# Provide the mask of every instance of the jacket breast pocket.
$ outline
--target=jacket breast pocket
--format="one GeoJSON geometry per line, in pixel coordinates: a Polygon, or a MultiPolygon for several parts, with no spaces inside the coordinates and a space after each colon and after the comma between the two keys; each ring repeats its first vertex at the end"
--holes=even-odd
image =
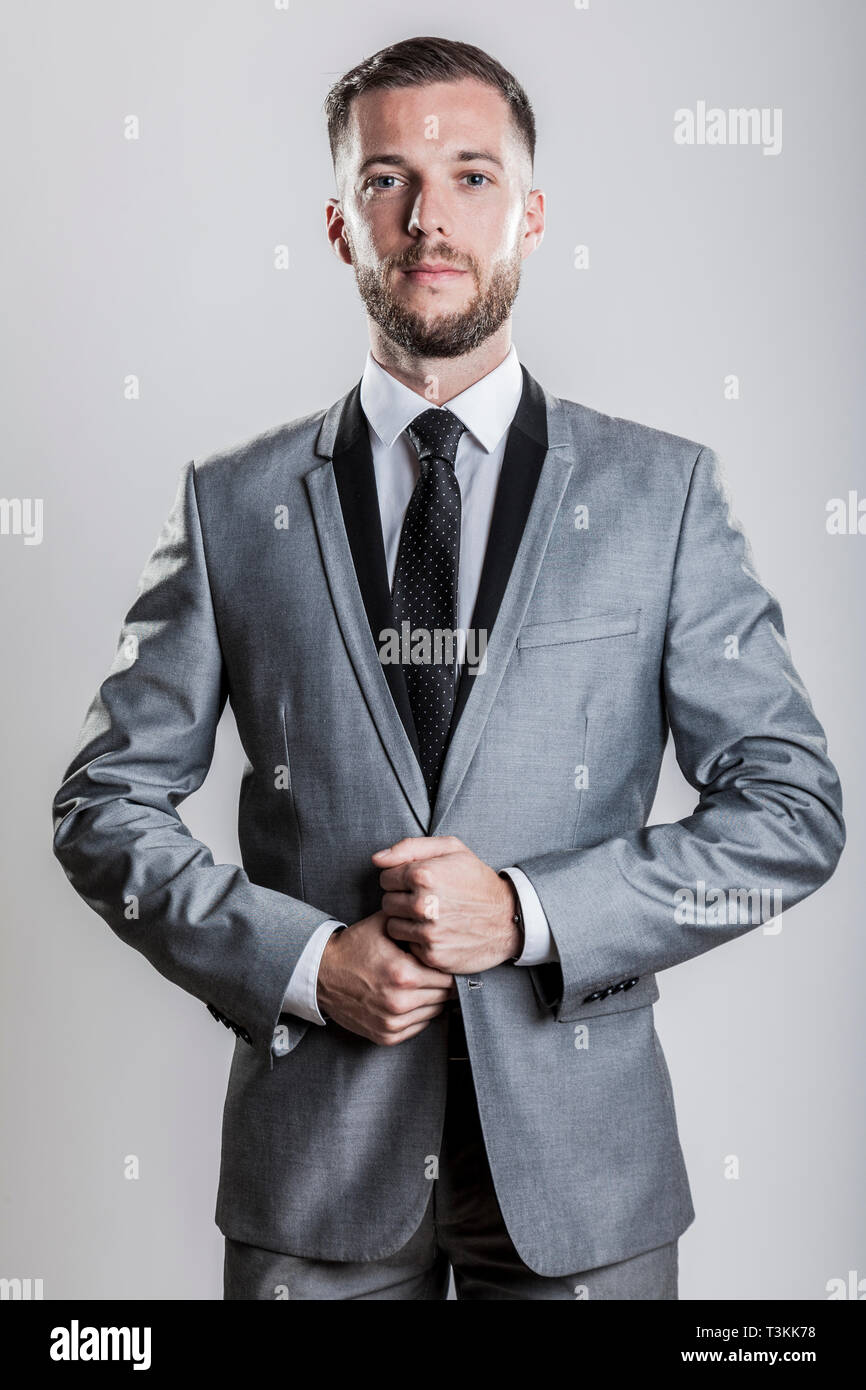
{"type": "Polygon", "coordinates": [[[639,633],[641,609],[634,609],[581,614],[548,622],[531,623],[523,626],[517,634],[517,648],[543,647],[628,636],[639,633]]]}

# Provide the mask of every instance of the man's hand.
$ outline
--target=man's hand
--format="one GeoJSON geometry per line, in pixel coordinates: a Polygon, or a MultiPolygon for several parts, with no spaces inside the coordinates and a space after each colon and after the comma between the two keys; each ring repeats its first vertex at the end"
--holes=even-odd
{"type": "Polygon", "coordinates": [[[430,968],[464,975],[484,971],[520,954],[521,934],[513,919],[517,900],[515,887],[482,861],[455,836],[438,837],[407,837],[388,849],[375,852],[372,860],[381,868],[380,885],[385,890],[382,901],[388,935],[395,940],[407,942],[414,957],[430,968]]]}
{"type": "Polygon", "coordinates": [[[322,955],[318,972],[317,999],[320,1010],[341,1026],[380,1045],[389,1046],[402,1042],[422,1031],[444,1008],[447,1001],[458,996],[453,976],[422,964],[413,954],[397,945],[385,931],[385,915],[381,910],[331,936],[322,955]]]}

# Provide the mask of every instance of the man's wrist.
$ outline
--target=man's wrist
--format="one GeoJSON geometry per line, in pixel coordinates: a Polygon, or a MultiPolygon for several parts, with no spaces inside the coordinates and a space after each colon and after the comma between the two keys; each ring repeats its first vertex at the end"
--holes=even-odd
{"type": "Polygon", "coordinates": [[[317,1006],[322,1017],[326,1022],[330,1021],[330,1016],[323,1006],[323,968],[325,968],[325,956],[332,950],[335,939],[348,929],[344,923],[335,928],[325,945],[319,963],[316,982],[316,998],[317,1006]]]}
{"type": "Polygon", "coordinates": [[[516,963],[523,953],[525,940],[525,930],[520,899],[513,881],[507,873],[500,871],[498,876],[506,883],[509,889],[511,904],[512,945],[506,958],[516,963]]]}

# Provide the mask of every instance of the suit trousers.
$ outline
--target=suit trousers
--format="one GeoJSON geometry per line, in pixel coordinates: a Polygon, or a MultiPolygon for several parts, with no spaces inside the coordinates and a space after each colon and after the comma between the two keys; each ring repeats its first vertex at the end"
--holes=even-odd
{"type": "MultiPolygon", "coordinates": [[[[431,1181],[431,1197],[420,1225],[406,1244],[393,1254],[366,1262],[340,1262],[292,1255],[225,1238],[224,1300],[446,1300],[452,1269],[457,1300],[633,1300],[676,1300],[678,1296],[678,1244],[676,1240],[616,1263],[555,1277],[537,1274],[521,1260],[508,1235],[488,1165],[459,1005],[455,1000],[450,1006],[448,1082],[445,1120],[437,1178],[431,1181]]],[[[515,1142],[532,1142],[534,1136],[515,1136],[515,1142]]]]}

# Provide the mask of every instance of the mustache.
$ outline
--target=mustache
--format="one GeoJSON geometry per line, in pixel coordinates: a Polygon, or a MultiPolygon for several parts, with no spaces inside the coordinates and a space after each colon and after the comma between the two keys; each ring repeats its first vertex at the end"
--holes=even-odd
{"type": "Polygon", "coordinates": [[[457,269],[476,270],[473,258],[461,258],[460,253],[445,244],[437,247],[411,248],[405,252],[391,259],[389,263],[389,269],[410,269],[426,260],[451,264],[457,269]],[[465,259],[465,263],[460,263],[465,259]]]}

